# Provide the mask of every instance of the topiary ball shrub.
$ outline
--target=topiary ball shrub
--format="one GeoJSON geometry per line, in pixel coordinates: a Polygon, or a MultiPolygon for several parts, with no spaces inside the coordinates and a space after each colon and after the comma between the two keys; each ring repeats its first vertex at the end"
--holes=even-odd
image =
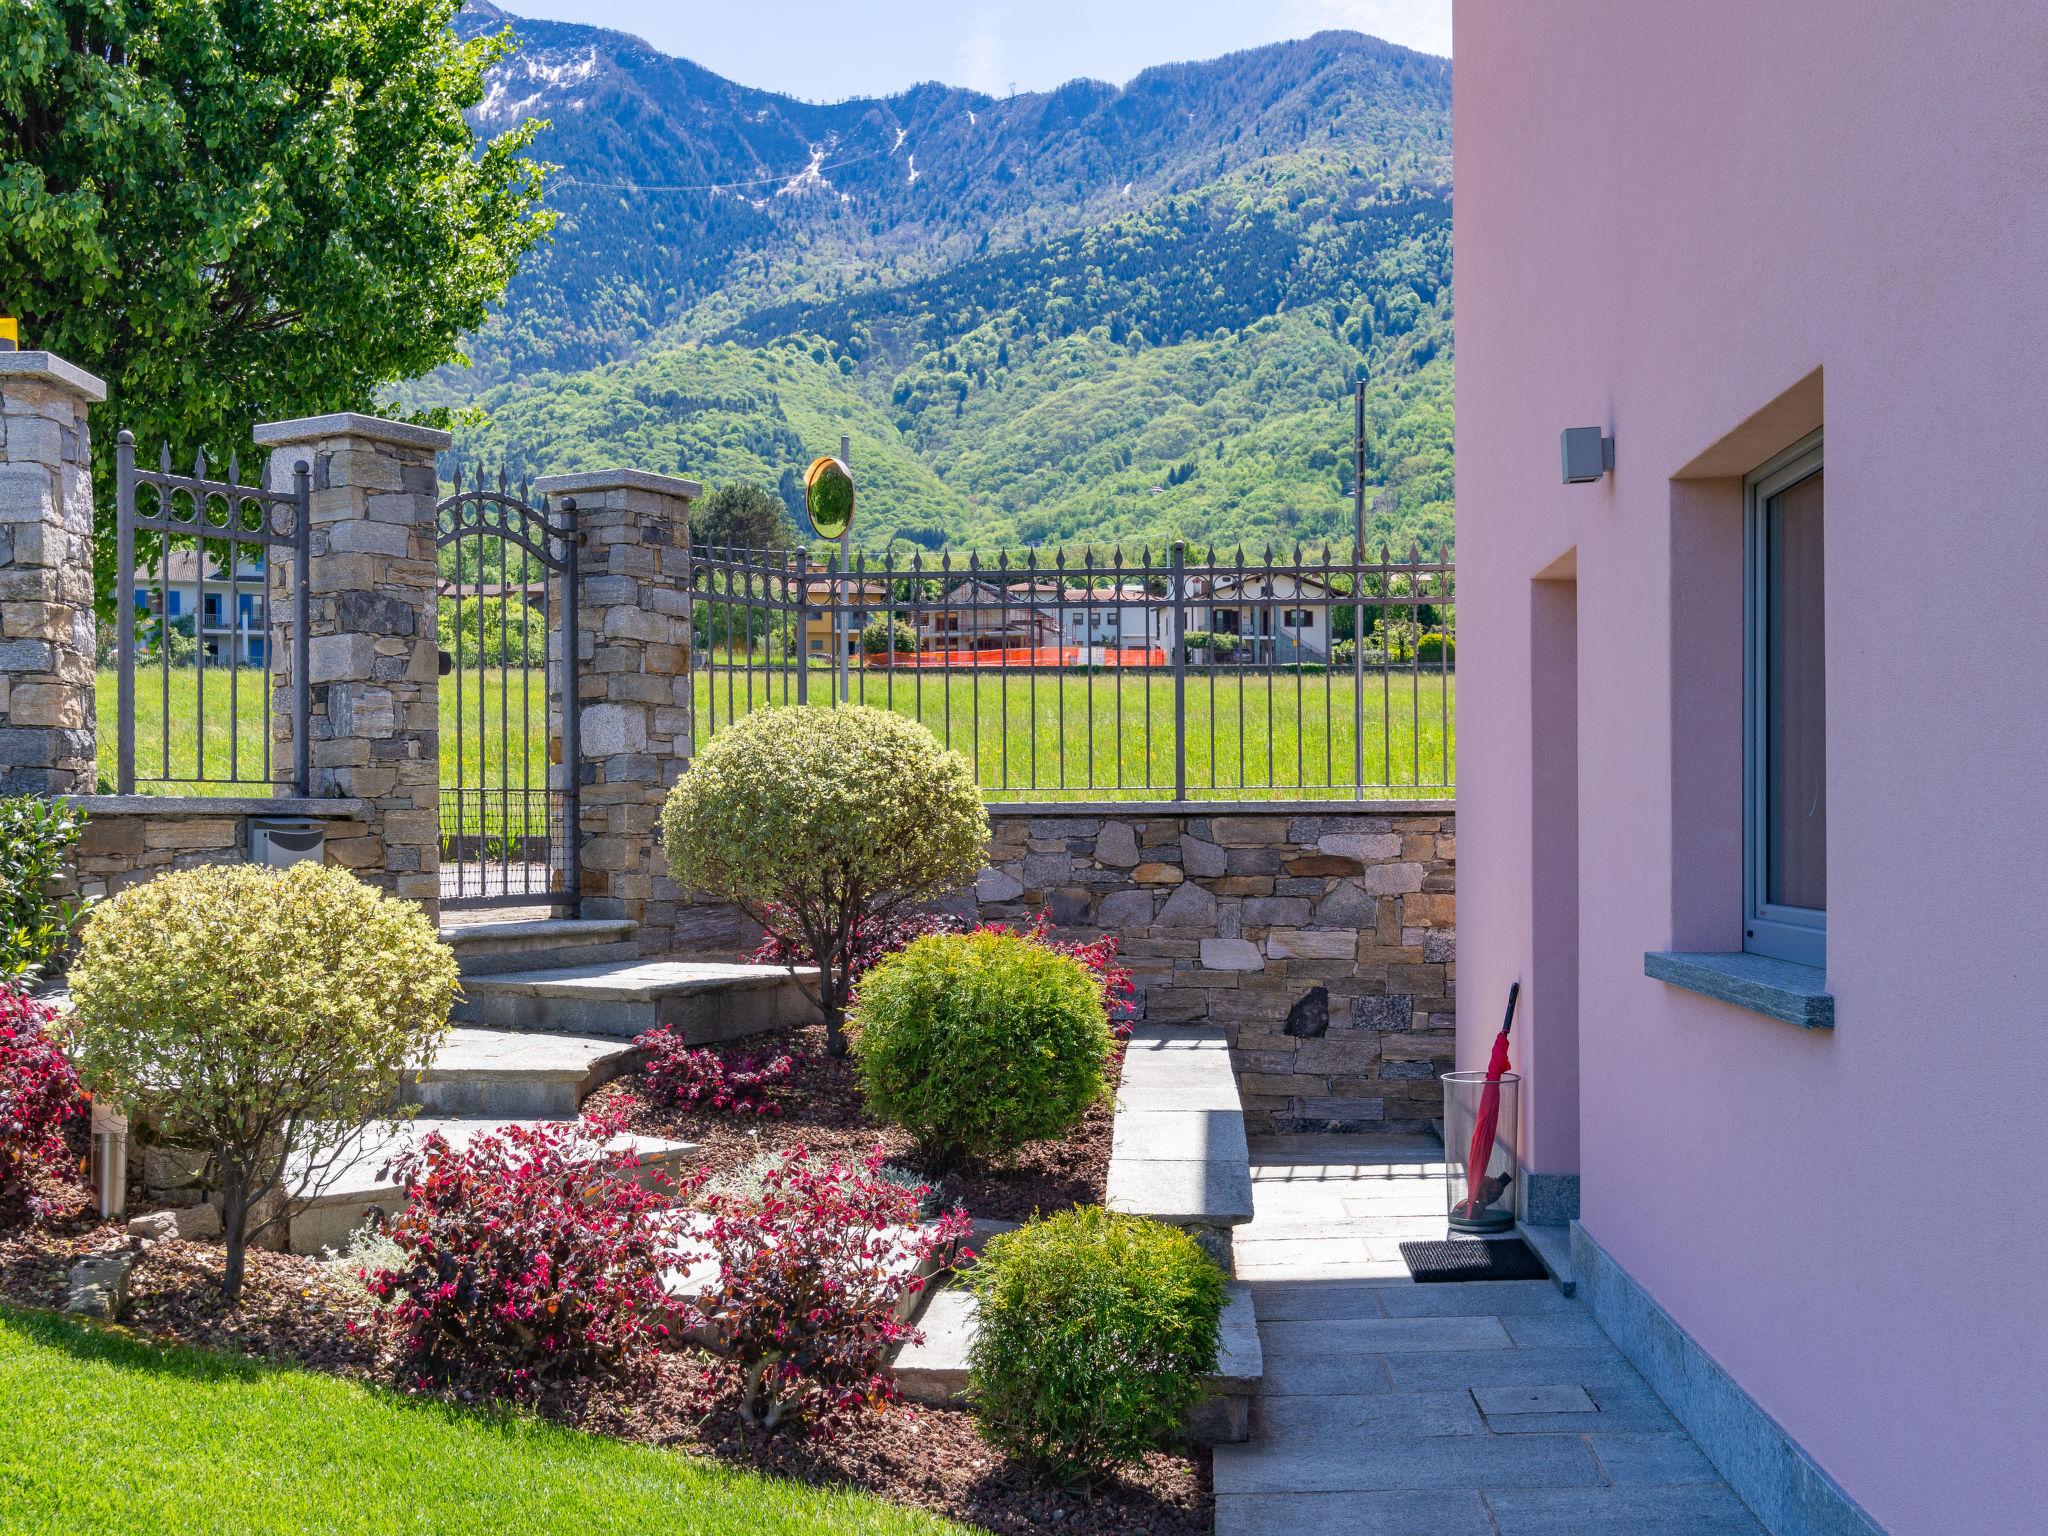
{"type": "Polygon", "coordinates": [[[854,1016],[854,1053],[862,1095],[871,1111],[911,1132],[928,1167],[939,1169],[1012,1151],[1026,1143],[1065,1134],[1105,1095],[1105,1059],[1112,1045],[1102,988],[1085,964],[1021,936],[980,929],[965,935],[934,935],[918,940],[865,974],[854,1016]]]}
{"type": "Polygon", "coordinates": [[[802,960],[818,967],[817,983],[804,985],[825,1018],[832,1055],[846,1052],[843,1024],[851,982],[847,958],[859,927],[974,881],[983,865],[989,840],[988,818],[972,770],[962,755],[943,748],[925,726],[894,713],[858,706],[789,707],[758,710],[714,736],[668,796],[662,816],[663,844],[676,881],[728,901],[757,922],[790,938],[802,960]]]}
{"type": "Polygon", "coordinates": [[[132,1114],[139,1113],[169,1138],[207,1148],[210,1183],[221,1192],[227,1254],[222,1288],[231,1302],[239,1293],[250,1213],[267,1200],[274,1208],[257,1230],[285,1217],[290,1205],[343,1165],[369,1123],[390,1118],[401,1072],[423,1067],[444,1037],[458,981],[455,959],[419,906],[381,893],[341,868],[303,863],[282,870],[250,865],[212,866],[169,873],[120,893],[92,911],[70,979],[75,1005],[68,1029],[73,1060],[89,1091],[132,1114]],[[298,1170],[287,1188],[286,1163],[298,1170]]]}
{"type": "Polygon", "coordinates": [[[963,1280],[978,1300],[979,1326],[971,1350],[967,1397],[984,1436],[995,1445],[1022,1455],[1063,1479],[1095,1476],[1174,1439],[1215,1365],[1226,1284],[1222,1270],[1187,1232],[1145,1218],[1080,1206],[996,1237],[963,1280]]]}

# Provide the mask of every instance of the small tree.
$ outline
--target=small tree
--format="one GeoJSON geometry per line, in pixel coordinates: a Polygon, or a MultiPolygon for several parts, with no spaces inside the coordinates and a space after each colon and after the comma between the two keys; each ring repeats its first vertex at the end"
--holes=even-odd
{"type": "Polygon", "coordinates": [[[340,868],[303,863],[281,871],[247,864],[172,872],[116,895],[90,918],[72,978],[75,1005],[70,1044],[82,1079],[94,1094],[150,1119],[167,1135],[206,1147],[208,1183],[221,1192],[227,1253],[222,1289],[231,1305],[239,1299],[246,1243],[320,1189],[356,1148],[367,1125],[390,1117],[401,1072],[426,1064],[444,1036],[458,978],[454,958],[418,907],[378,892],[340,868]],[[268,1200],[275,1207],[252,1227],[252,1214],[268,1200]]]}
{"type": "Polygon", "coordinates": [[[918,637],[914,628],[902,619],[891,616],[878,616],[867,623],[861,632],[860,643],[865,656],[879,656],[887,654],[914,655],[919,649],[918,637]]]}
{"type": "Polygon", "coordinates": [[[831,1055],[845,1055],[844,1018],[852,981],[848,958],[859,927],[973,881],[983,865],[990,837],[986,812],[969,764],[916,722],[886,711],[848,705],[836,708],[780,708],[756,711],[714,738],[671,792],[663,813],[664,844],[672,873],[680,883],[730,901],[753,920],[796,941],[791,966],[804,959],[819,969],[815,983],[798,980],[824,1016],[831,1055]]]}
{"type": "Polygon", "coordinates": [[[733,483],[718,487],[699,506],[690,509],[690,537],[698,547],[773,550],[788,550],[796,545],[796,528],[781,498],[757,485],[733,483]]]}

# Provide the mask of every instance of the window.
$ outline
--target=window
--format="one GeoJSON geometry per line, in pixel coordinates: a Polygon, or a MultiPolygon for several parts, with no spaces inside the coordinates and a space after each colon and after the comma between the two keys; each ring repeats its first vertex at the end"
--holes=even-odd
{"type": "Polygon", "coordinates": [[[1283,615],[1283,626],[1292,629],[1305,629],[1313,626],[1314,616],[1311,610],[1298,608],[1286,610],[1283,615]]]}
{"type": "Polygon", "coordinates": [[[1821,443],[1817,434],[1764,467],[1746,486],[1745,907],[1744,950],[1824,969],[1826,933],[1826,716],[1825,699],[1823,477],[1821,443]]]}

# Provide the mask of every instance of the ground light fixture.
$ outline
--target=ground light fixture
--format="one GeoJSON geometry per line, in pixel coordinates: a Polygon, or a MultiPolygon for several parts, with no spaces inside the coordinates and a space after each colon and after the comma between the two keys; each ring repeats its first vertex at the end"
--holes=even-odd
{"type": "Polygon", "coordinates": [[[117,1217],[125,1211],[125,1190],[127,1178],[128,1122],[124,1115],[95,1098],[91,1106],[91,1147],[90,1180],[96,1192],[98,1213],[102,1219],[117,1217]]]}
{"type": "Polygon", "coordinates": [[[1562,430],[1561,441],[1562,477],[1565,484],[1595,483],[1615,467],[1615,442],[1613,436],[1604,434],[1599,427],[1575,427],[1562,430]]]}

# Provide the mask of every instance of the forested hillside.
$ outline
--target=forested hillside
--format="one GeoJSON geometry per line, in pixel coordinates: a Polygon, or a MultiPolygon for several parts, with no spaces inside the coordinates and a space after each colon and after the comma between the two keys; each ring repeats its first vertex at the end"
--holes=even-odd
{"type": "Polygon", "coordinates": [[[1006,101],[934,85],[885,99],[816,105],[742,87],[613,32],[517,19],[472,5],[464,27],[511,25],[524,41],[478,112],[496,128],[530,115],[549,119],[537,153],[559,164],[549,198],[564,214],[554,245],[520,276],[505,310],[472,343],[475,368],[423,381],[410,404],[476,404],[487,418],[464,429],[458,451],[554,470],[625,461],[718,482],[744,478],[793,493],[793,470],[849,433],[863,492],[859,539],[987,548],[1030,542],[1317,539],[1350,531],[1350,385],[1369,382],[1369,490],[1376,538],[1447,537],[1451,521],[1449,63],[1346,33],[1149,71],[1121,89],[1090,81],[1006,101]]]}

